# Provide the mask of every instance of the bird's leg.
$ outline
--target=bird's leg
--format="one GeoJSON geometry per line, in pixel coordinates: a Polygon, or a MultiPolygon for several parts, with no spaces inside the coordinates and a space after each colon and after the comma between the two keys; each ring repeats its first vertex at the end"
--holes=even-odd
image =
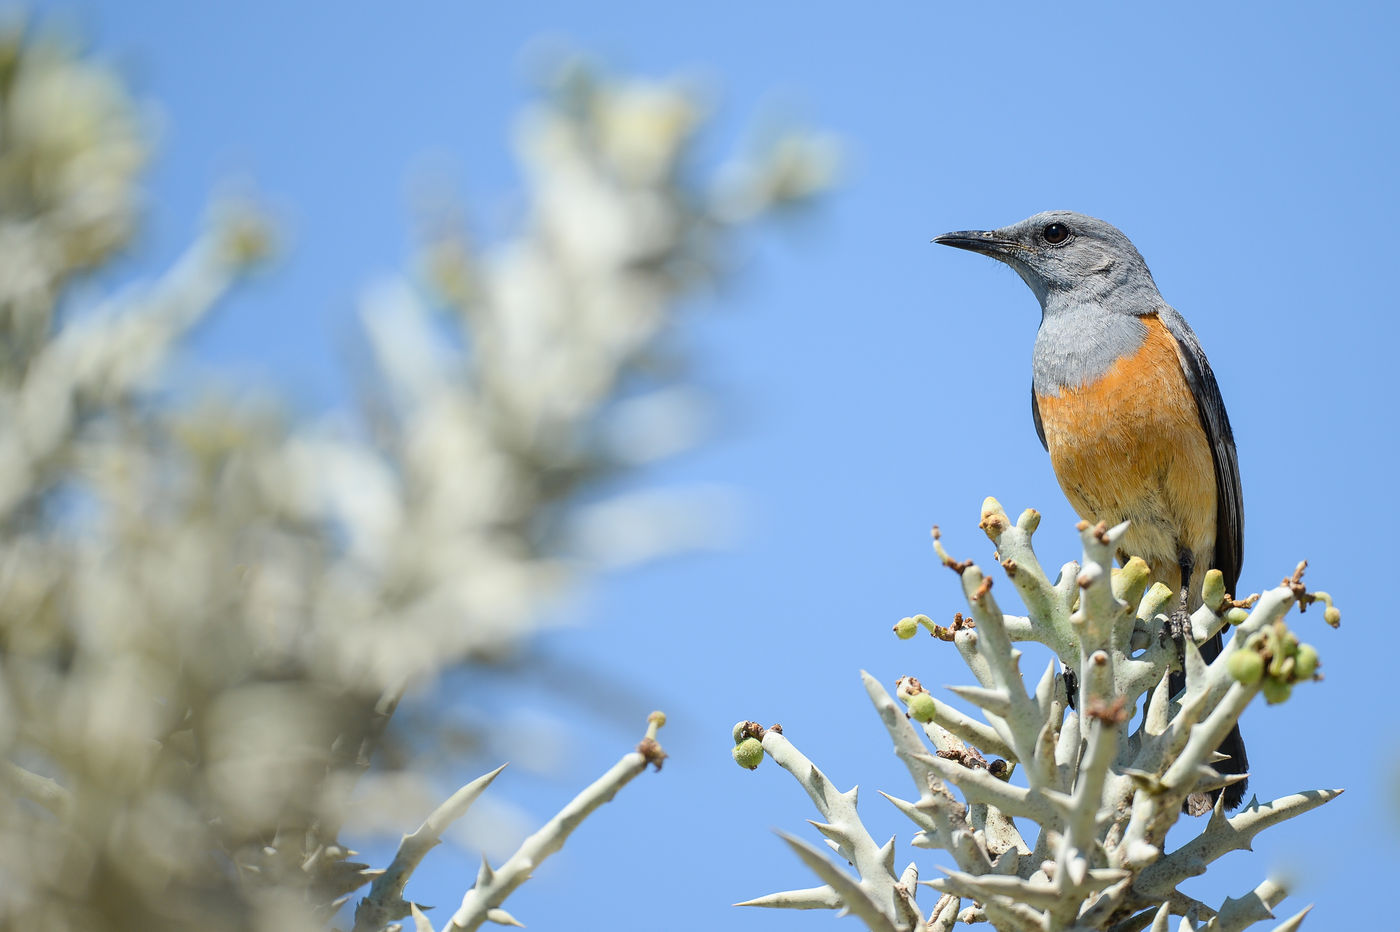
{"type": "Polygon", "coordinates": [[[1184,662],[1185,639],[1190,630],[1190,618],[1188,608],[1191,589],[1191,578],[1194,567],[1194,554],[1183,547],[1178,554],[1181,579],[1181,586],[1178,608],[1168,616],[1163,632],[1163,639],[1170,639],[1175,643],[1184,662]]]}

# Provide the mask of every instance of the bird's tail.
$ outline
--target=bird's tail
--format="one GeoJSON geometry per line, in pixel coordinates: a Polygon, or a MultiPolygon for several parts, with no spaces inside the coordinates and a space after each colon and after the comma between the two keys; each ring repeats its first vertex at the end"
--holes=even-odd
{"type": "MultiPolygon", "coordinates": [[[[1228,759],[1219,761],[1213,765],[1216,772],[1225,775],[1242,775],[1248,773],[1248,760],[1241,732],[1237,723],[1222,741],[1218,749],[1221,754],[1228,755],[1228,759]]],[[[1211,809],[1223,791],[1218,789],[1206,794],[1192,794],[1183,805],[1183,810],[1193,815],[1199,815],[1211,809]]],[[[1244,798],[1248,781],[1242,780],[1223,788],[1226,809],[1232,810],[1238,807],[1244,798]]],[[[1218,632],[1199,647],[1203,658],[1208,664],[1218,656],[1223,646],[1222,634],[1218,632]]],[[[1185,687],[1184,674],[1172,673],[1170,685],[1173,695],[1185,687]]]]}
{"type": "MultiPolygon", "coordinates": [[[[1214,765],[1217,772],[1224,774],[1248,774],[1248,759],[1240,730],[1237,723],[1224,739],[1218,749],[1223,754],[1229,755],[1229,760],[1220,761],[1214,765]]],[[[1231,810],[1237,808],[1243,800],[1248,784],[1247,778],[1224,788],[1225,808],[1231,810]]],[[[1220,791],[1211,794],[1212,806],[1220,791]]]]}

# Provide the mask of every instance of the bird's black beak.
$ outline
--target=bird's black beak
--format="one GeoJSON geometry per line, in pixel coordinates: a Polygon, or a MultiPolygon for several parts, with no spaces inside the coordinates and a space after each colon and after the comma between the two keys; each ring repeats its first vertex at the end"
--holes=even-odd
{"type": "Polygon", "coordinates": [[[1001,236],[995,231],[959,231],[944,234],[934,238],[932,242],[980,253],[1004,261],[1014,253],[1025,248],[1021,244],[1001,236]]]}

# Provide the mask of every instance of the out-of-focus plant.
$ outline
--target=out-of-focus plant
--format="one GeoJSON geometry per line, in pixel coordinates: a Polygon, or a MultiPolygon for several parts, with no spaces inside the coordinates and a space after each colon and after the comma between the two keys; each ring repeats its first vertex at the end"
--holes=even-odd
{"type": "MultiPolygon", "coordinates": [[[[523,121],[519,139],[529,205],[518,235],[481,250],[457,228],[438,229],[422,249],[422,275],[381,285],[365,301],[364,318],[375,364],[372,416],[355,429],[296,424],[272,402],[178,401],[190,392],[163,392],[165,364],[192,326],[274,245],[267,221],[247,204],[215,209],[208,232],[158,282],[95,306],[78,306],[74,279],[109,262],[136,228],[139,174],[148,155],[142,124],[118,81],[62,45],[13,31],[0,38],[0,762],[0,923],[38,929],[297,929],[331,921],[339,905],[377,875],[385,878],[361,908],[358,928],[377,928],[410,912],[402,894],[408,871],[490,779],[469,783],[410,837],[386,875],[354,862],[339,836],[401,696],[446,672],[506,655],[539,626],[543,611],[593,566],[564,546],[579,539],[622,546],[604,562],[673,545],[643,500],[605,495],[630,467],[681,448],[691,401],[684,386],[651,362],[682,300],[719,275],[717,260],[734,226],[817,193],[831,178],[830,144],[796,135],[702,183],[691,174],[689,151],[704,114],[677,84],[618,80],[572,65],[523,121]]],[[[521,865],[549,853],[585,814],[659,754],[654,723],[644,744],[522,847],[521,865]]],[[[497,872],[486,869],[452,921],[459,929],[506,916],[499,903],[529,872],[512,859],[497,872]]]]}
{"type": "MultiPolygon", "coordinates": [[[[1177,594],[1151,579],[1147,564],[1135,556],[1120,569],[1112,564],[1125,524],[1112,529],[1081,524],[1083,562],[1066,564],[1052,583],[1030,545],[1041,516],[1028,509],[1014,523],[990,497],[983,505],[981,526],[997,548],[996,559],[1028,608],[1028,617],[1002,613],[992,593],[992,579],[971,561],[954,561],[934,539],[942,561],[957,572],[970,610],[945,627],[920,614],[895,625],[897,636],[911,639],[921,628],[956,647],[978,685],[950,687],[954,695],[982,711],[980,719],[936,698],[913,676],[899,679],[895,699],[875,678],[863,673],[865,688],[915,786],[915,800],[885,797],[914,823],[914,847],[940,849],[953,864],[931,881],[912,862],[896,873],[895,842],[872,839],[857,813],[857,790],[840,791],[778,728],[743,722],[734,728],[735,761],[754,770],[768,754],[803,786],[823,817],[816,825],[830,847],[856,870],[853,877],[801,838],[783,837],[823,885],[764,896],[740,905],[796,909],[835,908],[855,915],[872,931],[950,930],[957,924],[987,923],[1003,932],[1166,932],[1172,914],[1184,916],[1172,929],[1239,930],[1272,917],[1287,890],[1270,879],[1215,909],[1180,888],[1230,851],[1247,849],[1257,833],[1339,796],[1341,789],[1304,790],[1267,802],[1252,800],[1232,817],[1224,811],[1223,795],[1190,840],[1168,852],[1165,838],[1189,798],[1243,778],[1215,772],[1216,748],[1257,694],[1273,704],[1287,700],[1295,684],[1317,679],[1318,653],[1287,628],[1289,608],[1323,601],[1325,622],[1336,627],[1341,615],[1326,593],[1305,590],[1302,564],[1278,587],[1240,602],[1227,597],[1219,570],[1206,574],[1203,605],[1190,617],[1191,633],[1179,647],[1165,631],[1177,594]],[[1031,691],[1018,666],[1023,642],[1041,643],[1057,655],[1031,691]],[[1232,624],[1236,634],[1212,663],[1205,663],[1196,645],[1232,624]],[[921,884],[941,894],[925,914],[916,901],[921,884]],[[1185,666],[1186,688],[1174,697],[1169,673],[1185,666]]],[[[1294,932],[1309,910],[1305,909],[1274,928],[1294,932]]]]}

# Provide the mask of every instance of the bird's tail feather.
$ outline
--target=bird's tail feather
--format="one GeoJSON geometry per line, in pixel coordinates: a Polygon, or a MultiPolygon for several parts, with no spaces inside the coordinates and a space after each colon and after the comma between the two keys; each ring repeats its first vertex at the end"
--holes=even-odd
{"type": "MultiPolygon", "coordinates": [[[[1228,755],[1228,760],[1219,761],[1213,765],[1216,772],[1225,775],[1248,774],[1248,760],[1241,732],[1237,723],[1222,741],[1218,749],[1221,754],[1228,755]]],[[[1223,788],[1226,809],[1233,810],[1241,804],[1248,785],[1248,780],[1242,780],[1223,788]]],[[[1200,646],[1202,657],[1208,664],[1218,656],[1223,646],[1222,634],[1218,632],[1200,646]]],[[[1173,695],[1185,687],[1185,681],[1183,673],[1172,673],[1170,685],[1173,695]]],[[[1183,805],[1183,810],[1193,814],[1209,809],[1204,805],[1189,798],[1183,805]]],[[[1209,806],[1213,806],[1223,790],[1217,789],[1208,794],[1209,806]]]]}

